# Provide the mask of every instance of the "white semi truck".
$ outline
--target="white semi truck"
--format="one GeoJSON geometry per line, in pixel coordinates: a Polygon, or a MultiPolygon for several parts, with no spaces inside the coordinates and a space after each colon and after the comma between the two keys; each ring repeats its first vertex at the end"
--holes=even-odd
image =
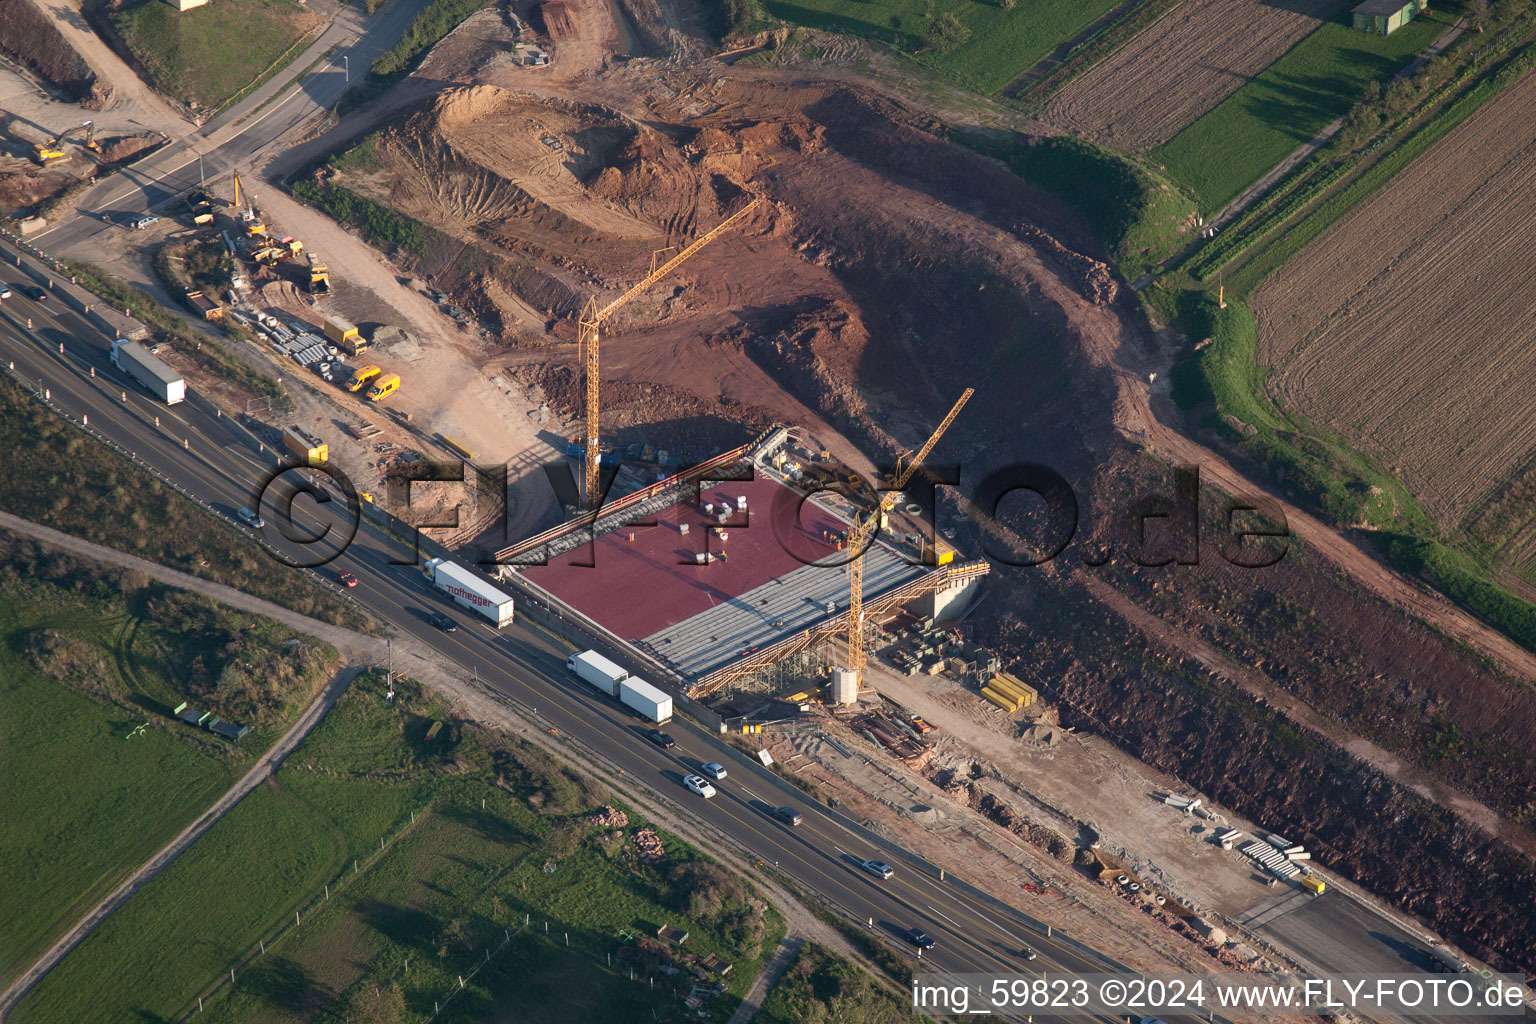
{"type": "Polygon", "coordinates": [[[113,341],[110,358],[113,365],[142,385],[163,402],[169,405],[177,404],[185,399],[186,392],[183,378],[137,342],[125,340],[113,341]]]}
{"type": "Polygon", "coordinates": [[[618,698],[620,702],[656,724],[667,723],[673,716],[672,698],[652,684],[633,676],[629,672],[593,650],[589,650],[568,656],[567,668],[584,681],[607,696],[618,698]]]}
{"type": "Polygon", "coordinates": [[[568,657],[567,662],[568,669],[580,678],[609,697],[618,697],[620,683],[629,677],[629,673],[610,660],[591,649],[568,657]]]}
{"type": "Polygon", "coordinates": [[[513,622],[514,608],[513,599],[470,571],[442,558],[434,558],[425,562],[424,571],[428,579],[457,603],[489,620],[497,629],[513,622]]]}

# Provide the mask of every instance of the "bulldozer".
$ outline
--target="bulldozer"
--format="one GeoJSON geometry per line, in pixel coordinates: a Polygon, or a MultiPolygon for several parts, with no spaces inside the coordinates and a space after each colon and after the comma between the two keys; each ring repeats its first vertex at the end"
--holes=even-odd
{"type": "Polygon", "coordinates": [[[69,129],[51,140],[34,144],[33,160],[45,168],[66,159],[67,153],[63,148],[63,143],[76,134],[84,131],[85,137],[81,145],[94,152],[99,152],[99,146],[94,140],[94,121],[87,121],[77,127],[69,129]]]}

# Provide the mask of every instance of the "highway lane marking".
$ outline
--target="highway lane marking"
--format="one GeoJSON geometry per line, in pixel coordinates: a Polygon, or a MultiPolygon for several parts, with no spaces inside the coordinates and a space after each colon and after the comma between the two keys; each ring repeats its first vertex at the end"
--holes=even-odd
{"type": "Polygon", "coordinates": [[[947,921],[956,928],[959,929],[961,926],[951,918],[931,906],[927,906],[927,909],[947,921]]]}

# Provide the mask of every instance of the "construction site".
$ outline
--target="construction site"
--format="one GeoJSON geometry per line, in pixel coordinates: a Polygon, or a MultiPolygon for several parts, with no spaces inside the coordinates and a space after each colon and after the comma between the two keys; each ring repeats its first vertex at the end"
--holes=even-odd
{"type": "MultiPolygon", "coordinates": [[[[1275,725],[1288,701],[1376,684],[1407,701],[1478,688],[1495,669],[1308,552],[1241,578],[1220,564],[1153,571],[1109,562],[1120,507],[1168,488],[1168,464],[1202,463],[1208,489],[1244,490],[1243,476],[1171,428],[1168,372],[1184,339],[1153,325],[1081,212],[952,140],[938,114],[858,75],[853,61],[802,66],[696,57],[710,47],[650,5],[553,2],[476,12],[372,107],[333,122],[277,167],[202,182],[149,215],[119,219],[100,262],[136,283],[149,282],[200,324],[229,332],[241,359],[282,380],[293,407],[279,411],[172,349],[166,362],[301,463],[338,466],[374,501],[419,462],[506,468],[504,493],[491,472],[468,471],[471,485],[418,485],[399,517],[423,523],[456,509],[458,524],[429,531],[535,609],[667,689],[683,708],[770,758],[785,778],[936,860],[963,852],[976,883],[1064,928],[1094,927],[1125,961],[1192,969],[1289,964],[1286,941],[1254,909],[1332,869],[1405,906],[1490,961],[1517,962],[1520,936],[1502,925],[1458,925],[1487,882],[1470,855],[1412,869],[1417,822],[1456,833],[1457,850],[1484,840],[1412,797],[1411,775],[1374,775],[1347,794],[1327,780],[1383,770],[1342,727],[1321,745],[1275,725]],[[1048,465],[1078,490],[1084,527],[1065,558],[1023,571],[992,556],[1032,533],[1029,507],[976,508],[967,497],[993,471],[1025,461],[1048,465]],[[1340,646],[1305,651],[1266,618],[1277,607],[1340,646]]],[[[13,128],[13,161],[0,176],[0,207],[29,212],[46,189],[81,181],[116,144],[84,123],[63,133],[13,128]]]]}

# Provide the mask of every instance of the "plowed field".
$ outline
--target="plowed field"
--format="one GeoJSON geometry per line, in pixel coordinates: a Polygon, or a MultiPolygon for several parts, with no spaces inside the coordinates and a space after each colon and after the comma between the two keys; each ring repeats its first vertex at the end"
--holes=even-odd
{"type": "Polygon", "coordinates": [[[1396,470],[1432,514],[1447,526],[1504,488],[1509,479],[1536,451],[1536,335],[1536,136],[1536,74],[1517,84],[1437,144],[1392,184],[1298,254],[1255,295],[1261,333],[1260,360],[1277,370],[1272,383],[1283,403],[1349,438],[1396,470]]]}
{"type": "Polygon", "coordinates": [[[1341,0],[1302,0],[1277,6],[1272,0],[1212,0],[1182,4],[1089,71],[1074,79],[1045,106],[1044,119],[1083,136],[1130,152],[1162,144],[1242,86],[1345,5],[1341,0]]]}

